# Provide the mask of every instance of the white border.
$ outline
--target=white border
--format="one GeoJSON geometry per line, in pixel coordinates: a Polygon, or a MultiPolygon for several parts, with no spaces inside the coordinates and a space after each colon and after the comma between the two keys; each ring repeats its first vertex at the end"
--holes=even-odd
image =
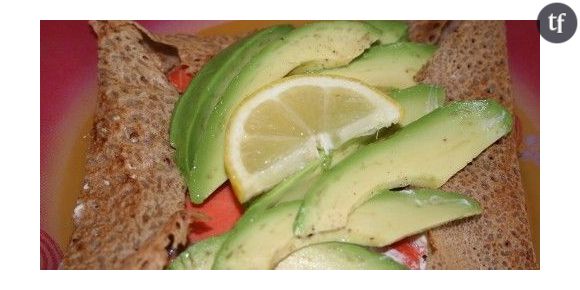
{"type": "MultiPolygon", "coordinates": [[[[0,147],[3,158],[1,175],[4,187],[1,205],[3,263],[2,267],[3,285],[10,286],[30,285],[69,289],[75,288],[102,289],[108,285],[131,289],[186,287],[201,289],[241,288],[250,287],[254,288],[327,289],[339,288],[360,289],[366,286],[390,288],[404,288],[486,289],[494,285],[504,288],[547,287],[553,288],[565,285],[576,285],[577,267],[578,216],[579,192],[574,181],[578,180],[578,117],[579,100],[577,71],[580,31],[567,43],[554,45],[541,40],[541,91],[543,160],[541,177],[542,211],[541,271],[507,272],[393,272],[272,272],[254,271],[185,273],[179,272],[40,272],[38,268],[39,180],[36,174],[39,170],[39,98],[39,76],[33,71],[39,67],[39,19],[340,19],[535,19],[541,8],[552,1],[452,1],[448,0],[428,1],[342,1],[281,1],[277,3],[251,0],[226,3],[222,1],[183,1],[179,5],[164,1],[62,1],[54,0],[29,3],[13,1],[2,9],[2,33],[3,41],[1,57],[3,82],[1,114],[2,140],[0,147]]],[[[580,3],[569,0],[563,2],[571,6],[580,18],[580,3]]]]}

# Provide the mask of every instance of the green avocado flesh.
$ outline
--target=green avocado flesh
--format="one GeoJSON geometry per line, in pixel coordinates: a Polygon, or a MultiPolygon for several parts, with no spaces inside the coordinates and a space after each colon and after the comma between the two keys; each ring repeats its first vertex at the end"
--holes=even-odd
{"type": "Polygon", "coordinates": [[[215,256],[217,252],[228,237],[228,233],[225,234],[205,239],[194,244],[189,247],[172,261],[172,262],[167,268],[171,270],[207,270],[211,269],[215,256]]]}
{"type": "Polygon", "coordinates": [[[224,167],[224,159],[225,129],[232,110],[247,96],[261,87],[285,76],[293,69],[301,64],[312,61],[321,61],[333,65],[345,65],[360,54],[379,38],[379,34],[376,29],[364,23],[352,21],[330,21],[314,23],[295,29],[283,37],[267,45],[257,56],[253,58],[229,84],[222,97],[209,114],[205,125],[198,131],[194,130],[191,136],[202,136],[194,146],[189,146],[190,155],[193,159],[192,166],[186,179],[191,198],[194,203],[201,203],[218,187],[227,179],[224,167]]]}
{"type": "Polygon", "coordinates": [[[360,246],[348,243],[332,242],[328,242],[313,245],[303,248],[293,253],[278,264],[276,270],[324,270],[328,269],[339,270],[403,270],[407,268],[388,257],[360,246]]]}
{"type": "Polygon", "coordinates": [[[420,84],[409,88],[392,92],[389,95],[400,104],[403,112],[402,117],[399,121],[399,126],[405,126],[415,121],[439,107],[443,106],[445,99],[445,93],[443,89],[436,86],[423,84],[420,84]]]}
{"type": "Polygon", "coordinates": [[[347,66],[329,69],[313,72],[318,74],[333,75],[357,79],[377,88],[388,88],[403,89],[415,85],[414,76],[431,57],[436,50],[436,47],[432,45],[407,42],[403,42],[372,47],[359,58],[355,60],[347,66]]]}
{"type": "Polygon", "coordinates": [[[345,229],[312,235],[306,238],[296,237],[293,232],[293,225],[302,201],[295,201],[281,204],[273,208],[264,211],[236,225],[236,231],[231,233],[218,252],[215,258],[213,269],[271,269],[290,254],[304,247],[324,242],[346,242],[366,246],[378,247],[388,245],[401,239],[453,220],[479,214],[481,209],[478,203],[474,200],[456,193],[443,192],[439,190],[430,189],[391,191],[383,191],[356,209],[351,215],[345,229]]]}
{"type": "Polygon", "coordinates": [[[370,198],[380,190],[404,187],[409,185],[418,187],[437,188],[441,186],[450,178],[469,163],[485,149],[510,131],[512,127],[512,119],[510,113],[497,102],[488,100],[454,102],[439,108],[396,132],[388,138],[363,147],[339,163],[331,170],[324,172],[307,193],[295,222],[294,231],[297,236],[304,237],[315,233],[345,228],[349,214],[354,208],[370,198]]]}
{"type": "Polygon", "coordinates": [[[199,100],[199,96],[202,86],[206,84],[218,68],[222,66],[230,57],[234,51],[238,50],[240,46],[244,46],[244,40],[227,48],[213,58],[204,66],[190,83],[183,95],[179,98],[174,108],[172,115],[170,129],[170,143],[176,150],[175,160],[180,170],[188,170],[183,155],[185,135],[194,115],[194,111],[198,108],[201,103],[199,100]]]}
{"type": "Polygon", "coordinates": [[[193,132],[200,132],[194,127],[200,127],[207,118],[209,108],[213,108],[223,94],[229,83],[251,59],[255,57],[267,44],[282,37],[292,30],[292,26],[282,25],[268,28],[255,33],[226,48],[206,64],[192,81],[186,91],[178,101],[174,110],[171,123],[170,136],[171,143],[176,149],[176,163],[186,177],[193,164],[189,152],[189,148],[200,138],[193,132]]]}
{"type": "Polygon", "coordinates": [[[263,195],[250,205],[241,218],[242,219],[246,218],[254,213],[261,212],[283,202],[287,201],[302,200],[309,188],[320,175],[323,169],[320,162],[316,161],[297,173],[287,178],[276,186],[270,191],[263,195]]]}
{"type": "Polygon", "coordinates": [[[407,41],[408,37],[408,24],[402,21],[378,20],[369,20],[364,22],[380,30],[381,31],[381,35],[379,39],[379,44],[388,44],[403,41],[407,41]]]}
{"type": "MultiPolygon", "coordinates": [[[[326,269],[343,270],[403,270],[408,268],[388,257],[364,247],[353,244],[336,242],[328,242],[308,246],[293,253],[277,265],[276,270],[322,270],[326,269]]],[[[169,270],[210,270],[214,261],[215,255],[227,238],[227,233],[221,236],[213,237],[201,241],[191,246],[184,252],[177,257],[168,267],[169,270]]]]}
{"type": "MultiPolygon", "coordinates": [[[[373,20],[369,21],[362,21],[365,23],[375,28],[380,31],[379,44],[388,44],[400,41],[406,41],[408,38],[407,32],[408,30],[408,26],[405,22],[401,21],[373,20]]],[[[318,71],[324,69],[324,63],[312,62],[300,66],[293,70],[290,74],[301,74],[318,71]]]]}

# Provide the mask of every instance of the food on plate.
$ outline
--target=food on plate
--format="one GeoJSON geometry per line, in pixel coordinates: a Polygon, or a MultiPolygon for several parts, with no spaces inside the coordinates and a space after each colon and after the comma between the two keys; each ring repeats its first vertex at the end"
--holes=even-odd
{"type": "Polygon", "coordinates": [[[295,28],[288,25],[272,26],[241,37],[158,36],[132,22],[119,21],[92,21],[99,43],[99,99],[87,159],[85,183],[74,214],[75,230],[61,268],[169,269],[533,269],[538,267],[532,247],[512,128],[513,101],[510,91],[504,28],[502,21],[321,21],[295,28]],[[186,239],[191,229],[208,218],[185,204],[203,203],[228,177],[245,212],[229,230],[196,242],[186,239]]]}

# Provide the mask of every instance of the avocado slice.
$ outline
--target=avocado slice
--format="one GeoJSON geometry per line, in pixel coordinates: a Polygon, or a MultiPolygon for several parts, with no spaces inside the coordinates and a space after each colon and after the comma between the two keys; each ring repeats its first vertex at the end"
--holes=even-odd
{"type": "Polygon", "coordinates": [[[381,35],[379,39],[379,44],[388,44],[396,42],[407,41],[408,39],[408,24],[403,21],[381,20],[368,20],[364,22],[380,30],[381,31],[381,35]]]}
{"type": "Polygon", "coordinates": [[[381,45],[372,47],[359,58],[355,60],[347,66],[317,71],[313,72],[318,74],[333,75],[352,78],[360,80],[372,86],[382,89],[403,89],[415,85],[414,76],[432,56],[436,50],[436,46],[426,44],[407,42],[400,42],[387,45],[381,45]]]}
{"type": "Polygon", "coordinates": [[[272,269],[277,265],[279,261],[298,248],[292,248],[290,245],[294,238],[292,231],[292,225],[301,202],[299,201],[284,203],[277,206],[254,215],[250,218],[242,219],[237,222],[235,227],[216,255],[212,269],[272,269]]]}
{"type": "Polygon", "coordinates": [[[343,229],[317,234],[304,238],[296,237],[293,232],[293,224],[299,210],[301,202],[296,201],[280,204],[236,225],[236,231],[231,233],[218,252],[213,267],[215,269],[271,269],[291,253],[304,247],[318,243],[335,241],[353,243],[358,245],[378,247],[385,246],[411,235],[419,233],[452,220],[463,218],[481,213],[481,209],[479,205],[474,199],[455,193],[444,192],[436,189],[419,189],[421,190],[391,191],[383,191],[370,200],[364,203],[352,213],[347,224],[343,229]]]}
{"type": "Polygon", "coordinates": [[[221,235],[210,237],[200,241],[190,246],[172,261],[172,262],[168,267],[169,270],[210,270],[214,261],[215,255],[230,234],[226,233],[221,235]]]}
{"type": "MultiPolygon", "coordinates": [[[[309,270],[320,269],[333,269],[388,270],[398,270],[407,269],[404,265],[400,264],[388,257],[363,247],[347,243],[330,242],[312,245],[293,253],[275,267],[280,270],[297,269],[309,270]]],[[[216,253],[228,237],[228,233],[222,235],[208,238],[198,242],[191,246],[172,261],[172,263],[168,266],[167,270],[211,270],[216,253]]]]}
{"type": "Polygon", "coordinates": [[[213,108],[220,98],[230,82],[252,58],[256,56],[266,45],[290,32],[294,27],[287,25],[281,25],[264,29],[249,36],[228,47],[213,58],[203,67],[176,104],[171,122],[170,137],[172,144],[176,149],[176,163],[186,177],[193,164],[189,154],[188,146],[198,138],[193,138],[194,126],[200,127],[207,117],[209,108],[213,108]]]}
{"type": "Polygon", "coordinates": [[[231,82],[220,100],[212,110],[200,131],[194,132],[193,136],[203,136],[195,146],[189,146],[190,153],[193,158],[193,165],[187,178],[187,183],[192,201],[196,203],[201,203],[220,185],[227,179],[224,167],[224,147],[225,129],[232,110],[248,95],[261,87],[286,75],[293,69],[301,64],[312,61],[320,61],[328,65],[345,65],[360,54],[379,38],[379,32],[371,26],[360,22],[350,21],[329,21],[309,24],[296,29],[265,47],[257,56],[253,58],[231,82]]]}
{"type": "Polygon", "coordinates": [[[372,251],[367,248],[352,244],[337,242],[326,242],[305,247],[291,254],[277,265],[276,270],[323,270],[327,269],[338,270],[404,270],[408,268],[388,257],[379,253],[372,251]]]}
{"type": "Polygon", "coordinates": [[[481,153],[486,148],[512,130],[512,119],[510,113],[496,101],[488,100],[454,102],[437,109],[425,116],[394,133],[391,137],[364,147],[339,163],[331,170],[326,172],[320,177],[309,191],[302,205],[294,227],[295,234],[302,237],[319,232],[340,229],[346,225],[349,213],[358,205],[372,197],[379,189],[403,187],[409,185],[421,187],[438,188],[481,153]]]}
{"type": "Polygon", "coordinates": [[[299,172],[287,178],[272,189],[255,200],[247,209],[241,219],[244,219],[253,214],[258,212],[262,212],[267,209],[271,208],[280,203],[297,200],[302,200],[310,187],[321,173],[323,169],[320,161],[314,161],[299,172]]]}
{"type": "MultiPolygon", "coordinates": [[[[379,44],[388,44],[401,41],[408,41],[408,26],[405,22],[401,21],[377,20],[371,20],[367,21],[362,21],[374,27],[380,31],[379,44]]],[[[302,65],[293,70],[290,74],[292,75],[299,74],[303,74],[311,72],[315,72],[324,69],[323,63],[317,62],[310,62],[302,65]]]]}
{"type": "Polygon", "coordinates": [[[410,189],[396,191],[384,190],[355,209],[348,218],[345,228],[334,232],[321,233],[317,239],[329,240],[326,236],[333,237],[339,232],[343,233],[344,241],[367,246],[380,247],[391,244],[403,238],[424,232],[429,229],[442,225],[450,221],[481,214],[482,210],[480,205],[475,199],[458,193],[448,192],[437,189],[428,189],[410,189]]]}
{"type": "Polygon", "coordinates": [[[443,105],[446,97],[445,92],[442,88],[432,85],[420,84],[406,89],[394,91],[388,94],[399,103],[403,111],[402,117],[399,121],[398,126],[405,126],[413,122],[443,105]]]}

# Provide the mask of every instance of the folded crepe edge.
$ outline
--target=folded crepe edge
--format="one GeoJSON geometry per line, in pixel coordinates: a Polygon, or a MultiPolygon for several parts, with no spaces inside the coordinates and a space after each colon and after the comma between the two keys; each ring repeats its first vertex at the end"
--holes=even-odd
{"type": "Polygon", "coordinates": [[[173,163],[171,149],[167,139],[170,114],[179,94],[166,77],[166,73],[174,67],[185,65],[194,76],[205,62],[234,41],[237,37],[204,37],[179,35],[161,36],[151,33],[137,23],[130,21],[88,21],[97,37],[99,45],[99,96],[89,143],[84,185],[78,198],[73,217],[75,227],[68,247],[60,265],[60,269],[162,269],[169,261],[171,254],[186,246],[190,222],[207,219],[205,215],[190,209],[185,211],[186,189],[179,172],[173,163]],[[139,117],[155,124],[138,124],[139,117]]]}
{"type": "Polygon", "coordinates": [[[206,215],[200,212],[188,210],[182,210],[174,214],[158,233],[154,234],[141,248],[124,260],[121,269],[140,270],[149,270],[162,269],[167,266],[171,258],[176,256],[179,253],[184,250],[187,245],[187,238],[189,234],[189,227],[193,222],[207,220],[208,218],[206,215]]]}
{"type": "MultiPolygon", "coordinates": [[[[515,129],[509,134],[502,138],[479,155],[468,165],[451,178],[442,188],[446,190],[467,194],[479,201],[484,210],[480,216],[459,220],[427,232],[430,248],[427,265],[429,269],[535,269],[539,268],[532,243],[531,234],[516,148],[515,129]]],[[[499,102],[513,114],[513,99],[508,63],[505,26],[504,21],[450,21],[443,23],[435,21],[431,23],[423,21],[411,25],[411,39],[417,36],[421,40],[433,41],[439,44],[439,48],[435,54],[416,76],[417,81],[442,86],[447,90],[447,101],[477,99],[493,99],[499,102]],[[431,35],[430,29],[434,25],[438,31],[431,35]],[[424,33],[420,29],[428,29],[424,33]]]]}

